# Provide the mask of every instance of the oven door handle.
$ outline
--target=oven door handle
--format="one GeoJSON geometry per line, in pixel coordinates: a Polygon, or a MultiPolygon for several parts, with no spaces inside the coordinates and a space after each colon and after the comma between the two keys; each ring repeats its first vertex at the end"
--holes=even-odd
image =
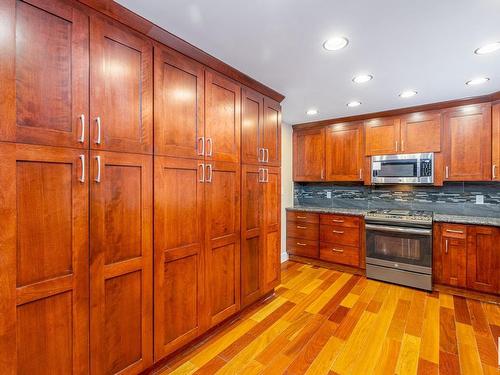
{"type": "Polygon", "coordinates": [[[399,227],[395,227],[383,225],[366,224],[364,228],[369,229],[376,230],[385,232],[402,233],[412,234],[423,235],[431,235],[433,230],[429,229],[419,229],[413,228],[399,227]]]}

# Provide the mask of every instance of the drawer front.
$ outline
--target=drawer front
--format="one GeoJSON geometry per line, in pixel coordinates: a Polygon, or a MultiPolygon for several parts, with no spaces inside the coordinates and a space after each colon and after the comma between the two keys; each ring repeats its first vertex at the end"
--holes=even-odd
{"type": "Polygon", "coordinates": [[[317,213],[304,212],[296,211],[287,211],[287,221],[298,221],[312,223],[318,224],[319,222],[319,214],[317,213]]]}
{"type": "Polygon", "coordinates": [[[320,259],[325,261],[337,263],[357,267],[359,267],[359,248],[350,246],[331,244],[332,243],[320,242],[320,259]]]}
{"type": "Polygon", "coordinates": [[[466,225],[456,224],[442,224],[442,236],[444,237],[461,239],[465,239],[466,237],[467,229],[466,225]]]}
{"type": "Polygon", "coordinates": [[[346,227],[359,228],[360,224],[360,218],[353,216],[347,216],[327,214],[320,214],[320,225],[330,225],[346,227]]]}
{"type": "Polygon", "coordinates": [[[318,241],[313,241],[293,238],[287,237],[287,250],[289,254],[313,258],[319,258],[319,245],[318,241]]]}
{"type": "Polygon", "coordinates": [[[338,244],[349,246],[359,247],[360,239],[359,228],[352,228],[336,226],[324,225],[320,225],[320,241],[338,244]]]}
{"type": "Polygon", "coordinates": [[[313,224],[304,222],[300,222],[288,221],[287,224],[287,237],[291,237],[310,240],[318,241],[319,237],[319,224],[313,224]]]}

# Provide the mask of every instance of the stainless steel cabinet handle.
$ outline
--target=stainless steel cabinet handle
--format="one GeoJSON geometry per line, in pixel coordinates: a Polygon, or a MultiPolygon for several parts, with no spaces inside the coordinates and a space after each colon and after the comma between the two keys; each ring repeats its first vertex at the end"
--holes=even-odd
{"type": "Polygon", "coordinates": [[[262,162],[263,160],[263,158],[261,156],[263,149],[264,148],[258,148],[258,162],[262,162]]]}
{"type": "Polygon", "coordinates": [[[324,178],[324,171],[322,167],[321,172],[321,180],[325,179],[324,178]]]}
{"type": "Polygon", "coordinates": [[[448,254],[448,247],[449,245],[448,246],[449,243],[447,238],[445,241],[445,254],[448,254]]]}
{"type": "Polygon", "coordinates": [[[268,163],[269,161],[269,151],[266,147],[265,149],[265,156],[266,154],[265,162],[268,163]]]}
{"type": "Polygon", "coordinates": [[[401,151],[404,151],[404,140],[401,140],[401,151]]]}
{"type": "Polygon", "coordinates": [[[362,171],[362,169],[359,169],[359,179],[362,180],[363,180],[362,171]]]}
{"type": "Polygon", "coordinates": [[[333,233],[340,234],[344,234],[344,231],[332,230],[333,233]]]}
{"type": "Polygon", "coordinates": [[[338,219],[332,219],[332,222],[339,223],[344,223],[344,220],[338,219]]]}
{"type": "Polygon", "coordinates": [[[101,120],[99,116],[96,118],[97,130],[97,138],[95,142],[97,144],[101,144],[101,120]]]}
{"type": "Polygon", "coordinates": [[[458,230],[446,229],[446,232],[451,233],[463,234],[464,232],[460,230],[458,230]]]}
{"type": "Polygon", "coordinates": [[[445,178],[448,179],[449,177],[449,168],[447,165],[445,168],[445,178]]]}
{"type": "Polygon", "coordinates": [[[496,179],[497,178],[496,173],[497,165],[493,165],[492,168],[492,179],[496,179]]]}
{"type": "Polygon", "coordinates": [[[199,181],[199,182],[203,183],[205,180],[205,165],[206,164],[202,163],[198,165],[200,172],[201,170],[201,175],[199,181]]]}
{"type": "Polygon", "coordinates": [[[80,143],[84,143],[85,139],[85,118],[84,114],[81,114],[80,116],[81,130],[81,134],[79,140],[80,143]]]}
{"type": "Polygon", "coordinates": [[[263,173],[262,173],[262,177],[261,175],[261,171],[262,172],[263,172],[264,169],[263,168],[259,168],[258,171],[258,181],[259,183],[264,182],[263,173]]]}
{"type": "Polygon", "coordinates": [[[308,244],[297,242],[296,244],[300,246],[305,246],[308,244]]]}
{"type": "Polygon", "coordinates": [[[332,251],[342,253],[345,251],[342,249],[332,248],[332,251]]]}
{"type": "Polygon", "coordinates": [[[206,138],[207,146],[208,150],[207,152],[207,156],[212,156],[213,152],[213,143],[211,138],[206,138]]]}
{"type": "Polygon", "coordinates": [[[269,181],[269,173],[267,168],[265,168],[265,181],[263,182],[268,183],[269,181]]]}
{"type": "Polygon", "coordinates": [[[298,226],[295,226],[299,229],[307,229],[307,227],[303,226],[296,225],[298,226]]]}
{"type": "Polygon", "coordinates": [[[198,153],[198,155],[203,156],[205,153],[205,137],[198,137],[198,142],[197,147],[199,148],[200,144],[201,146],[201,152],[198,153]]]}
{"type": "Polygon", "coordinates": [[[297,214],[296,218],[299,219],[306,219],[306,216],[298,216],[297,214]]]}
{"type": "Polygon", "coordinates": [[[101,181],[101,160],[100,156],[95,156],[95,157],[97,164],[97,173],[95,178],[94,181],[98,183],[101,181]]]}
{"type": "Polygon", "coordinates": [[[207,173],[208,177],[207,176],[206,182],[210,183],[212,182],[213,172],[211,163],[206,165],[207,169],[207,173]]]}
{"type": "Polygon", "coordinates": [[[395,141],[395,149],[397,153],[398,150],[398,141],[395,141]]]}
{"type": "Polygon", "coordinates": [[[79,156],[81,163],[81,175],[79,179],[80,182],[84,183],[85,181],[85,154],[84,156],[83,154],[79,156]]]}

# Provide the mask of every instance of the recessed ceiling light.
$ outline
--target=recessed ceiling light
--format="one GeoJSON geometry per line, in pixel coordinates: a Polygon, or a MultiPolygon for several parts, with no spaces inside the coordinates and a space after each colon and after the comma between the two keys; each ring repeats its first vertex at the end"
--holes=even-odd
{"type": "Polygon", "coordinates": [[[497,42],[493,43],[487,44],[475,50],[474,53],[480,55],[491,53],[500,49],[500,42],[497,42]]]}
{"type": "Polygon", "coordinates": [[[402,98],[409,98],[416,95],[417,93],[417,91],[413,90],[406,90],[402,92],[398,95],[402,98]]]}
{"type": "Polygon", "coordinates": [[[466,84],[467,85],[471,86],[483,84],[489,81],[490,79],[491,78],[484,77],[480,77],[478,78],[477,78],[467,81],[466,84]]]}
{"type": "Polygon", "coordinates": [[[359,101],[352,101],[348,103],[347,102],[347,106],[353,108],[351,107],[356,107],[361,105],[361,102],[359,101]]]}
{"type": "Polygon", "coordinates": [[[306,114],[311,116],[314,115],[318,114],[318,110],[316,109],[311,109],[307,110],[306,114]]]}
{"type": "Polygon", "coordinates": [[[369,81],[373,79],[373,76],[368,74],[364,74],[356,76],[352,79],[353,82],[358,83],[364,83],[369,81]]]}
{"type": "Polygon", "coordinates": [[[346,47],[347,46],[349,42],[347,38],[339,36],[335,37],[333,37],[325,41],[323,44],[324,49],[331,51],[339,50],[346,47]]]}

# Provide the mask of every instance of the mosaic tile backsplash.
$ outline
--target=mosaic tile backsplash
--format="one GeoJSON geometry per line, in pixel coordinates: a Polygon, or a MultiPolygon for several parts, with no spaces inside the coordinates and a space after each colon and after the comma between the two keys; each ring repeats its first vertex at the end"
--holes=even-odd
{"type": "Polygon", "coordinates": [[[381,186],[365,186],[345,184],[319,183],[294,183],[294,204],[299,205],[321,207],[333,207],[371,209],[382,208],[403,208],[417,210],[428,210],[446,214],[486,216],[500,217],[500,183],[447,183],[442,187],[401,185],[381,186]],[[476,195],[483,195],[485,204],[476,204],[476,195]]]}

